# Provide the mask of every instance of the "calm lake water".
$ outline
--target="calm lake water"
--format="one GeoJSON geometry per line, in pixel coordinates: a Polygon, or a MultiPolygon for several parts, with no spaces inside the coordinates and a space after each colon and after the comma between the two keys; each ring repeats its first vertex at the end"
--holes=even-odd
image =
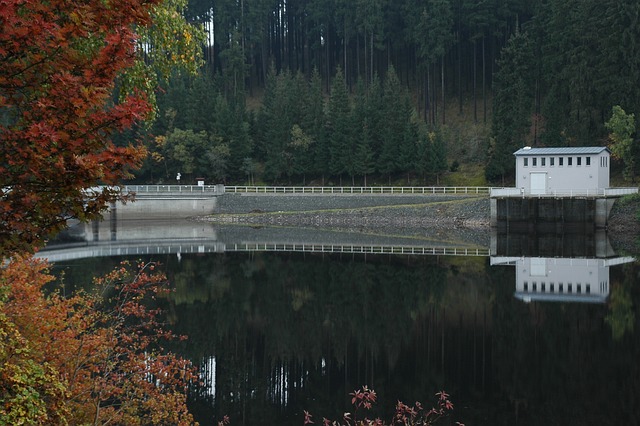
{"type": "Polygon", "coordinates": [[[176,291],[163,302],[169,322],[176,332],[190,336],[188,341],[171,348],[200,366],[204,387],[192,391],[190,406],[201,424],[208,425],[228,414],[233,425],[278,424],[302,425],[304,409],[313,414],[316,425],[324,418],[340,419],[345,411],[353,412],[348,394],[364,385],[376,390],[380,399],[368,416],[391,419],[396,400],[432,406],[437,390],[447,390],[456,408],[442,424],[462,422],[468,425],[569,425],[638,424],[640,420],[640,325],[635,313],[640,300],[638,286],[640,267],[634,258],[614,252],[605,235],[492,235],[468,236],[467,240],[400,235],[366,235],[317,230],[222,228],[200,223],[166,222],[149,224],[138,223],[97,225],[74,229],[63,243],[41,253],[55,261],[54,273],[64,271],[67,285],[88,288],[91,276],[108,271],[125,258],[159,261],[176,291]]]}

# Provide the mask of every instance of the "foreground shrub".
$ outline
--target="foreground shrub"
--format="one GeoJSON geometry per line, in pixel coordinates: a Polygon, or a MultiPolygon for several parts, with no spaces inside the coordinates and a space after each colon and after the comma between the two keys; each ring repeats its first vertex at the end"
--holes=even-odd
{"type": "MultiPolygon", "coordinates": [[[[453,409],[453,404],[450,400],[448,395],[444,390],[436,393],[437,401],[434,407],[427,411],[420,402],[416,402],[412,407],[400,401],[397,402],[393,419],[388,423],[379,418],[372,419],[365,417],[359,420],[358,415],[361,410],[370,410],[377,399],[376,392],[364,385],[361,390],[357,390],[350,394],[352,397],[351,402],[354,408],[354,413],[347,412],[343,414],[343,418],[340,421],[323,418],[322,423],[323,426],[375,426],[398,425],[410,426],[419,425],[433,425],[440,419],[448,415],[453,409]]],[[[314,424],[311,413],[304,411],[304,425],[314,424]]],[[[465,426],[461,423],[457,422],[455,424],[459,426],[465,426]]]]}
{"type": "Polygon", "coordinates": [[[54,278],[48,274],[46,263],[29,258],[18,257],[0,269],[0,424],[80,424],[101,425],[108,424],[149,425],[154,424],[189,425],[195,423],[186,406],[186,386],[196,380],[195,370],[189,362],[164,350],[160,342],[178,337],[166,331],[158,321],[159,310],[148,309],[143,302],[167,290],[164,275],[153,273],[153,264],[143,264],[133,267],[126,263],[106,276],[95,280],[96,294],[81,292],[65,298],[58,292],[47,295],[42,288],[54,278]]]}

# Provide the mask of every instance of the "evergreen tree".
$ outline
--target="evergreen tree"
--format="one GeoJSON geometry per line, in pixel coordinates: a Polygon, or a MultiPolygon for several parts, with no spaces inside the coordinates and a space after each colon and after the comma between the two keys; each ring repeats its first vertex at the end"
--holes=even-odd
{"type": "Polygon", "coordinates": [[[354,154],[353,175],[363,177],[363,185],[367,187],[367,176],[375,171],[375,165],[374,154],[371,147],[371,143],[372,139],[371,134],[371,130],[368,123],[368,119],[365,118],[360,129],[361,131],[358,137],[358,142],[354,154]]]}
{"type": "Polygon", "coordinates": [[[526,33],[519,33],[512,37],[504,50],[499,64],[500,68],[496,76],[496,90],[494,100],[494,110],[492,126],[492,143],[490,152],[489,162],[485,171],[487,179],[492,180],[500,179],[504,180],[505,176],[513,172],[515,166],[512,155],[518,148],[524,145],[525,136],[530,125],[530,119],[533,103],[533,91],[530,86],[532,79],[531,75],[533,54],[530,39],[526,33]]]}
{"type": "Polygon", "coordinates": [[[349,165],[352,149],[350,105],[346,86],[344,81],[344,77],[339,67],[332,85],[328,104],[327,119],[327,132],[329,144],[330,164],[330,172],[334,175],[339,176],[349,171],[349,165]]]}
{"type": "Polygon", "coordinates": [[[373,80],[367,90],[365,112],[370,130],[371,140],[371,146],[376,164],[382,148],[383,140],[383,132],[386,126],[384,111],[385,106],[384,102],[382,85],[377,74],[374,74],[373,80]]]}
{"type": "Polygon", "coordinates": [[[225,178],[239,179],[243,178],[242,166],[244,159],[250,156],[252,152],[252,141],[249,132],[249,126],[244,106],[244,102],[240,101],[231,103],[228,102],[219,94],[217,101],[214,134],[220,137],[223,143],[228,147],[229,151],[225,163],[225,178]]]}
{"type": "Polygon", "coordinates": [[[439,179],[442,173],[447,170],[447,154],[446,143],[439,128],[428,133],[429,144],[428,167],[428,173],[436,178],[436,185],[439,185],[439,179]]]}
{"type": "Polygon", "coordinates": [[[400,158],[401,147],[405,143],[404,134],[409,119],[407,110],[406,93],[399,80],[392,66],[388,71],[384,85],[384,91],[383,100],[384,108],[382,112],[385,124],[382,130],[382,144],[380,154],[377,161],[377,168],[380,173],[387,174],[391,181],[391,174],[400,170],[401,163],[400,158]]]}
{"type": "Polygon", "coordinates": [[[322,176],[324,185],[324,177],[330,173],[329,166],[329,150],[325,130],[325,105],[320,74],[315,67],[312,73],[308,91],[309,95],[307,100],[304,104],[304,117],[302,123],[303,130],[313,141],[308,156],[306,169],[308,173],[314,173],[322,176]]]}
{"type": "Polygon", "coordinates": [[[267,78],[271,80],[265,93],[265,99],[260,116],[260,132],[265,165],[265,178],[274,182],[285,173],[286,165],[284,154],[290,139],[290,133],[294,123],[293,115],[292,88],[291,79],[288,72],[284,72],[276,75],[272,71],[267,78]]]}
{"type": "Polygon", "coordinates": [[[398,161],[399,167],[407,176],[407,185],[411,185],[411,174],[417,170],[417,154],[418,134],[417,125],[408,117],[402,133],[402,144],[400,145],[398,161]]]}

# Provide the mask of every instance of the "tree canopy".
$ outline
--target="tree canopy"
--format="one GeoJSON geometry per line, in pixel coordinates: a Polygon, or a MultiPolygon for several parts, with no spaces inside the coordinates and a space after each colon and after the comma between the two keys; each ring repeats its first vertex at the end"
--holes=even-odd
{"type": "MultiPolygon", "coordinates": [[[[243,181],[247,175],[241,170],[244,159],[251,158],[257,180],[271,184],[296,182],[338,182],[350,175],[352,183],[363,182],[366,174],[374,184],[405,177],[414,184],[420,175],[430,184],[434,174],[417,174],[415,156],[428,132],[438,129],[448,156],[444,161],[481,164],[489,182],[513,180],[513,152],[522,145],[579,146],[604,144],[608,135],[605,125],[613,105],[620,105],[632,115],[640,109],[640,73],[638,49],[640,5],[633,1],[497,1],[435,0],[424,2],[412,0],[344,3],[321,0],[254,2],[191,0],[188,16],[211,29],[205,48],[205,65],[197,78],[185,84],[209,88],[209,98],[223,97],[236,113],[233,122],[241,121],[242,137],[219,131],[216,111],[189,107],[207,96],[203,91],[190,95],[191,88],[175,97],[184,81],[172,80],[160,105],[171,98],[169,109],[179,111],[176,126],[185,131],[184,122],[211,123],[207,134],[219,137],[229,148],[230,159],[224,181],[243,181]],[[292,148],[292,130],[295,125],[314,142],[305,149],[292,148]],[[335,111],[343,89],[344,85],[350,109],[338,121],[335,111]],[[360,144],[363,120],[367,120],[367,147],[360,144]],[[391,105],[403,105],[403,120],[391,105]],[[356,155],[370,157],[366,168],[356,155]]],[[[162,111],[153,135],[163,134],[162,111]]],[[[158,178],[158,174],[141,173],[139,180],[158,178]]]]}
{"type": "Polygon", "coordinates": [[[154,110],[155,68],[166,73],[170,64],[196,65],[199,32],[186,25],[178,26],[182,17],[176,9],[177,2],[126,0],[116,2],[90,1],[81,2],[56,0],[44,3],[13,1],[0,3],[0,178],[0,250],[29,249],[63,226],[68,218],[75,217],[84,220],[96,217],[107,204],[118,197],[117,189],[92,190],[97,185],[117,185],[130,175],[130,170],[140,166],[146,153],[145,149],[137,140],[131,140],[124,146],[116,146],[111,139],[113,135],[151,117],[154,110]],[[178,40],[176,50],[170,42],[159,40],[162,31],[184,31],[171,39],[178,40]],[[153,54],[161,48],[163,54],[153,54]]]}

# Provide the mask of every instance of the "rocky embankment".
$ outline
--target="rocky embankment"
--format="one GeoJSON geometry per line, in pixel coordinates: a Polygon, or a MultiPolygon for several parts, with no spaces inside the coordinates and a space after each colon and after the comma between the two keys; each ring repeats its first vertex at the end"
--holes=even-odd
{"type": "Polygon", "coordinates": [[[640,197],[633,197],[623,198],[617,201],[614,204],[608,223],[608,234],[613,246],[617,250],[622,250],[633,253],[637,253],[640,249],[640,222],[638,219],[638,213],[640,210],[640,197]]]}
{"type": "Polygon", "coordinates": [[[456,240],[487,246],[490,240],[489,224],[490,216],[489,200],[485,197],[451,196],[440,195],[416,196],[392,195],[388,196],[336,195],[310,196],[306,195],[244,196],[234,195],[219,201],[219,213],[205,218],[209,221],[222,224],[240,224],[254,226],[300,227],[354,232],[410,236],[439,239],[456,240]]]}

